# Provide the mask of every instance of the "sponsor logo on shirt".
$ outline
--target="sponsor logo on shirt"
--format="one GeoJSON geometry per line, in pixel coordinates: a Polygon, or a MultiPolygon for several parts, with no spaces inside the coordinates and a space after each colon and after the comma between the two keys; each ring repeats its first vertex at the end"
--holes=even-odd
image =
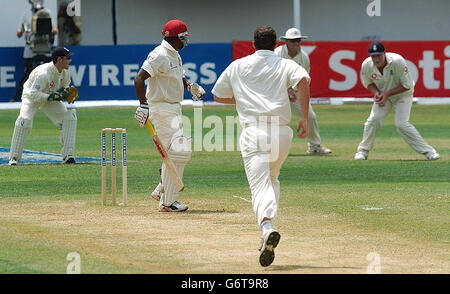
{"type": "Polygon", "coordinates": [[[404,67],[404,72],[407,73],[409,72],[409,70],[407,66],[404,67]]]}
{"type": "Polygon", "coordinates": [[[33,87],[37,90],[40,90],[40,86],[41,85],[37,84],[33,87]]]}

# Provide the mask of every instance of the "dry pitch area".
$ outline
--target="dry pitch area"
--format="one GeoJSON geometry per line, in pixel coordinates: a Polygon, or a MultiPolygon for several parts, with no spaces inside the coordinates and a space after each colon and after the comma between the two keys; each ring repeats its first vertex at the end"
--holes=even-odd
{"type": "Polygon", "coordinates": [[[158,213],[150,200],[133,201],[128,207],[101,207],[99,201],[28,201],[19,205],[10,199],[2,199],[0,218],[2,224],[1,237],[8,246],[20,246],[23,250],[22,254],[42,254],[45,258],[34,257],[43,264],[29,264],[28,269],[40,272],[48,262],[54,264],[54,273],[63,272],[68,263],[63,255],[73,251],[80,253],[83,272],[96,272],[96,264],[109,267],[111,272],[142,273],[366,273],[370,262],[366,258],[371,251],[380,255],[382,273],[449,273],[448,244],[410,239],[393,234],[361,229],[344,222],[337,215],[324,215],[282,207],[278,224],[282,239],[276,250],[276,258],[272,266],[265,268],[260,267],[257,260],[259,230],[254,224],[254,217],[250,206],[239,199],[229,199],[229,203],[206,201],[186,201],[194,209],[182,214],[158,213]]]}

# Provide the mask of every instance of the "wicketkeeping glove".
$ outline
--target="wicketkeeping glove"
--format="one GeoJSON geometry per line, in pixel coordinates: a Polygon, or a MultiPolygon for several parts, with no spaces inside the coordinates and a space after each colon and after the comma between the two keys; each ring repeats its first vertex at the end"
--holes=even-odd
{"type": "Polygon", "coordinates": [[[149,114],[149,108],[147,103],[141,103],[139,107],[136,110],[135,114],[135,118],[138,122],[140,127],[142,128],[145,124],[148,118],[149,114]]]}
{"type": "Polygon", "coordinates": [[[50,101],[67,101],[70,105],[70,103],[74,103],[77,99],[78,97],[78,90],[73,86],[69,87],[71,88],[63,88],[63,87],[57,90],[57,91],[50,94],[47,100],[50,101]]]}
{"type": "Polygon", "coordinates": [[[48,100],[49,101],[62,101],[66,100],[66,99],[69,95],[68,89],[63,88],[59,88],[56,92],[53,92],[49,95],[48,100]]]}
{"type": "Polygon", "coordinates": [[[206,94],[206,93],[202,86],[201,86],[196,83],[193,83],[189,84],[189,90],[192,96],[192,100],[197,101],[203,98],[206,94]]]}
{"type": "Polygon", "coordinates": [[[78,89],[76,88],[73,85],[68,89],[69,95],[66,99],[66,101],[70,104],[75,102],[78,98],[78,89]]]}

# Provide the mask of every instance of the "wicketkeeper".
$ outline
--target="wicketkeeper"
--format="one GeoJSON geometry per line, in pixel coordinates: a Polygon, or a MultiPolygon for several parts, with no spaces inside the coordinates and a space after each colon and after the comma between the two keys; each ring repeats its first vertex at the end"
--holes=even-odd
{"type": "Polygon", "coordinates": [[[14,131],[12,139],[9,160],[9,165],[17,165],[21,159],[23,150],[28,134],[32,127],[34,116],[37,110],[41,109],[61,131],[60,136],[60,141],[62,145],[62,159],[63,163],[75,163],[75,142],[77,122],[76,109],[67,109],[62,101],[67,101],[69,104],[74,102],[78,97],[78,90],[73,86],[69,87],[70,83],[69,63],[71,62],[71,58],[74,54],[64,47],[57,47],[52,52],[52,61],[41,65],[34,69],[25,83],[22,95],[22,103],[19,115],[15,123],[14,131]]]}
{"type": "MultiPolygon", "coordinates": [[[[197,101],[204,97],[206,93],[202,87],[195,83],[190,83],[185,79],[182,64],[182,60],[178,52],[187,45],[189,34],[185,23],[176,19],[166,23],[162,32],[164,38],[159,46],[149,53],[134,81],[136,93],[141,105],[136,110],[135,117],[141,127],[143,127],[148,118],[154,126],[163,146],[174,163],[179,177],[182,178],[185,167],[191,156],[191,139],[183,136],[181,105],[184,95],[184,89],[190,91],[193,100],[197,101]],[[147,89],[144,88],[146,79],[148,82],[147,89]]],[[[159,201],[159,210],[163,212],[180,212],[189,209],[186,205],[178,202],[179,194],[176,186],[172,180],[169,172],[163,163],[161,170],[161,181],[152,193],[152,197],[159,201]]]]}

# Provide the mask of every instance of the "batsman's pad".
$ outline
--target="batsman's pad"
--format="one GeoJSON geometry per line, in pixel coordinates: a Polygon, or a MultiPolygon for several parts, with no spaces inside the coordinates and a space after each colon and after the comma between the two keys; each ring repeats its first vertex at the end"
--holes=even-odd
{"type": "Polygon", "coordinates": [[[63,158],[67,156],[74,156],[75,152],[75,143],[77,124],[77,117],[75,109],[69,109],[64,115],[61,132],[61,144],[63,145],[61,153],[63,158]]]}
{"type": "MultiPolygon", "coordinates": [[[[191,143],[192,139],[182,136],[173,139],[169,147],[168,154],[172,160],[175,166],[177,174],[182,179],[184,171],[185,166],[190,160],[192,151],[191,147],[191,143]]],[[[160,204],[167,206],[170,206],[174,202],[178,200],[179,196],[178,190],[176,186],[172,180],[168,171],[164,163],[162,166],[162,171],[161,175],[164,192],[161,196],[160,200],[160,204]]]]}
{"type": "Polygon", "coordinates": [[[14,131],[12,139],[9,159],[16,158],[17,162],[21,159],[24,146],[26,142],[26,140],[33,123],[32,120],[26,119],[19,116],[16,121],[15,124],[14,131]]]}

